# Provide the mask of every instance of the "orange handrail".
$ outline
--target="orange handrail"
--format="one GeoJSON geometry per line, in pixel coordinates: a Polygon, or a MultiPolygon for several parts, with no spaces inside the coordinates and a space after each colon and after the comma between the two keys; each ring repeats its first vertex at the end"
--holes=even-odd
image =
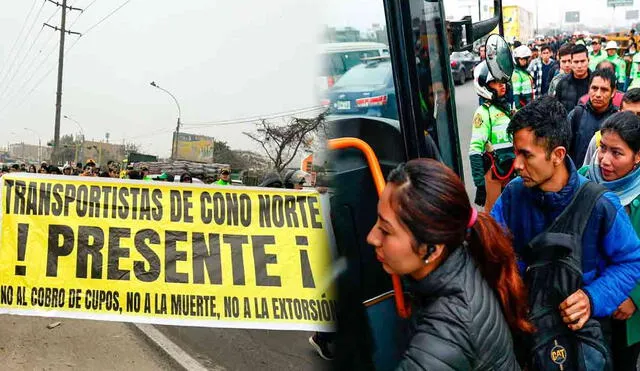
{"type": "MultiPolygon", "coordinates": [[[[351,137],[346,137],[344,138],[332,139],[328,140],[328,147],[333,150],[349,148],[354,148],[360,150],[365,156],[379,197],[381,195],[386,184],[378,159],[373,150],[366,142],[360,139],[351,137]]],[[[408,318],[410,314],[409,308],[405,306],[404,296],[400,279],[398,275],[392,274],[392,281],[394,290],[396,307],[399,316],[403,318],[408,318]]]]}

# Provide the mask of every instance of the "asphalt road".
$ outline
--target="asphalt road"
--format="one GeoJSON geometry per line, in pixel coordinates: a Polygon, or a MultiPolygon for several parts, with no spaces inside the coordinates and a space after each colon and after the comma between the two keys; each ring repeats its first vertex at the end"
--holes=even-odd
{"type": "Polygon", "coordinates": [[[129,324],[115,322],[6,315],[1,315],[0,320],[0,357],[2,370],[123,370],[151,371],[176,370],[173,362],[151,345],[129,324]]]}
{"type": "MultiPolygon", "coordinates": [[[[307,339],[312,334],[302,332],[216,329],[166,326],[156,326],[159,330],[207,368],[212,369],[222,367],[228,370],[249,370],[253,369],[268,370],[319,370],[327,368],[327,363],[317,356],[309,344],[307,339]]],[[[464,176],[471,199],[476,193],[472,183],[468,157],[468,151],[471,133],[472,116],[477,106],[477,98],[470,80],[464,85],[456,87],[455,94],[459,127],[460,143],[464,167],[464,176]]]]}
{"type": "Polygon", "coordinates": [[[473,184],[468,156],[469,145],[471,136],[472,124],[473,115],[478,106],[478,98],[475,92],[472,81],[467,81],[464,85],[456,87],[455,92],[460,145],[462,156],[462,160],[464,172],[464,178],[467,191],[473,203],[475,195],[475,188],[473,184]]]}

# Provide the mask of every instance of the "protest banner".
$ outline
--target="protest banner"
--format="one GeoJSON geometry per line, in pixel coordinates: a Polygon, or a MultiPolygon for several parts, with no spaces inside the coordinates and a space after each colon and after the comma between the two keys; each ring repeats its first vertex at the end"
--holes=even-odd
{"type": "Polygon", "coordinates": [[[323,277],[331,276],[331,252],[318,192],[266,188],[226,187],[110,179],[22,174],[7,174],[0,179],[0,313],[193,326],[238,328],[331,331],[336,317],[335,291],[323,277]]]}

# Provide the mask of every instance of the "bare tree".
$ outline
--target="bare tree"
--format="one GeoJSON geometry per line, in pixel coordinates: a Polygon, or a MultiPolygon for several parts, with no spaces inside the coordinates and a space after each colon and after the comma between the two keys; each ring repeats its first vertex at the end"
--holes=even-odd
{"type": "Polygon", "coordinates": [[[326,111],[313,118],[293,118],[285,125],[277,125],[262,119],[254,133],[243,133],[259,144],[260,144],[275,169],[280,173],[284,169],[294,160],[300,149],[308,149],[312,147],[314,138],[319,131],[324,129],[326,111]]]}

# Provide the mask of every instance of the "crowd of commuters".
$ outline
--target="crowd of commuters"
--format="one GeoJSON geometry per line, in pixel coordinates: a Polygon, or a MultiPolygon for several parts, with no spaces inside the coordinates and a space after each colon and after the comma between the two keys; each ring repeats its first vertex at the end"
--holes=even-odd
{"type": "Polygon", "coordinates": [[[367,237],[386,272],[402,275],[412,296],[412,319],[407,348],[397,369],[472,370],[638,370],[640,351],[640,195],[640,89],[634,87],[639,59],[632,42],[622,57],[616,41],[575,37],[548,38],[538,45],[513,44],[514,72],[510,81],[495,80],[484,61],[474,70],[474,86],[481,103],[473,117],[469,156],[476,193],[473,206],[459,177],[436,160],[416,159],[399,166],[389,175],[387,185],[379,201],[377,222],[367,237]]]}

